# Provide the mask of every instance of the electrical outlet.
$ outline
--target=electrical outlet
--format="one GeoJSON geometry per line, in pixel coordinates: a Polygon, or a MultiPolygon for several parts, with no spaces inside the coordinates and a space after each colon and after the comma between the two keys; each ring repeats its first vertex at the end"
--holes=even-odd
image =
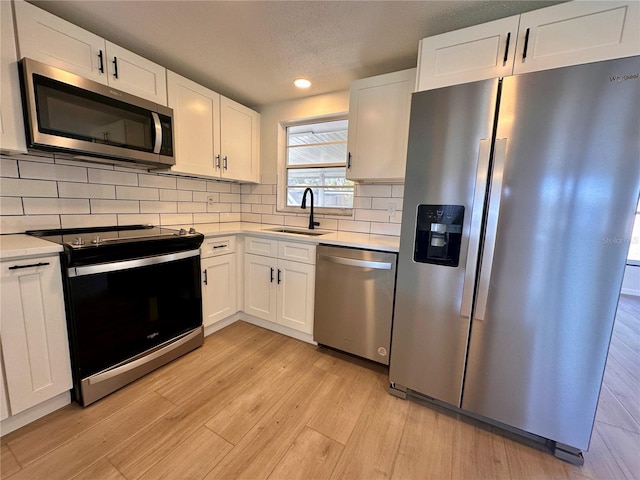
{"type": "Polygon", "coordinates": [[[388,215],[392,217],[395,217],[396,213],[396,204],[394,203],[389,203],[388,206],[388,215]]]}
{"type": "Polygon", "coordinates": [[[207,202],[208,206],[214,206],[215,200],[214,202],[214,197],[213,195],[209,195],[208,197],[207,195],[207,202]]]}

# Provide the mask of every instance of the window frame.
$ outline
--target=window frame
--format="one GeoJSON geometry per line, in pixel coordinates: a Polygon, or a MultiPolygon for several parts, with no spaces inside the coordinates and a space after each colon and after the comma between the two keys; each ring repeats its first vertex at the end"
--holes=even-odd
{"type": "MultiPolygon", "coordinates": [[[[340,112],[338,113],[297,119],[284,121],[279,121],[278,144],[278,169],[276,177],[276,187],[277,194],[276,211],[284,213],[293,213],[304,214],[305,210],[295,206],[290,206],[286,205],[287,191],[287,128],[297,126],[343,120],[348,120],[348,112],[340,112]]],[[[352,216],[353,212],[353,207],[322,207],[314,206],[314,213],[329,216],[352,216]]],[[[354,201],[356,192],[355,183],[354,184],[354,201]]],[[[346,157],[345,159],[345,179],[346,177],[346,157]]],[[[312,165],[304,168],[312,168],[312,165]]]]}

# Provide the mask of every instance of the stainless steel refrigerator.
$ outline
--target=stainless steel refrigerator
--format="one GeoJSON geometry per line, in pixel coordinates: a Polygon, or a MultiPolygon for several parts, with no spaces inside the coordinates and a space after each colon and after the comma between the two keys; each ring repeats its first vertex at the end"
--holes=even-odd
{"type": "Polygon", "coordinates": [[[631,235],[633,217],[640,190],[640,56],[496,79],[415,93],[412,100],[409,141],[390,364],[391,392],[402,396],[407,389],[494,422],[556,442],[556,455],[578,464],[589,444],[631,235]]]}

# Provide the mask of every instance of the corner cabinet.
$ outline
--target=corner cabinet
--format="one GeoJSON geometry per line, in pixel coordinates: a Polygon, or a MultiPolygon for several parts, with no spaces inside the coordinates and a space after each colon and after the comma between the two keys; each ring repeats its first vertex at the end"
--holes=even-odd
{"type": "Polygon", "coordinates": [[[71,389],[72,384],[62,283],[59,256],[33,257],[17,260],[7,260],[0,262],[2,270],[0,277],[2,294],[0,305],[2,322],[1,327],[2,356],[8,401],[8,414],[15,415],[35,406],[71,389]]]}
{"type": "Polygon", "coordinates": [[[205,328],[210,326],[238,312],[237,289],[237,259],[235,245],[235,237],[224,237],[220,238],[206,239],[201,247],[202,288],[203,310],[203,323],[205,328]]]}
{"type": "Polygon", "coordinates": [[[220,96],[220,132],[221,178],[226,178],[242,182],[258,183],[260,179],[260,114],[228,98],[220,96]]]}
{"type": "Polygon", "coordinates": [[[7,1],[0,1],[0,83],[2,87],[0,91],[0,151],[10,153],[27,153],[20,91],[17,62],[17,54],[11,3],[7,1]]]}
{"type": "Polygon", "coordinates": [[[259,170],[260,117],[258,113],[169,70],[167,74],[168,98],[168,106],[174,110],[174,127],[176,164],[170,168],[172,173],[232,181],[257,183],[260,179],[259,170]]]}
{"type": "Polygon", "coordinates": [[[245,241],[244,274],[244,313],[311,335],[313,330],[314,291],[315,287],[315,245],[246,236],[245,241]]]}
{"type": "Polygon", "coordinates": [[[416,91],[426,90],[475,81],[636,55],[640,55],[640,4],[636,1],[601,1],[587,2],[573,1],[423,39],[419,45],[417,86],[416,91]]]}
{"type": "Polygon", "coordinates": [[[416,68],[353,81],[350,86],[348,148],[347,170],[346,177],[350,180],[366,182],[404,182],[411,99],[415,84],[416,68]]]}
{"type": "Polygon", "coordinates": [[[165,68],[45,11],[21,0],[16,0],[14,4],[20,58],[27,57],[154,102],[166,106],[167,102],[166,69],[165,68]]]}

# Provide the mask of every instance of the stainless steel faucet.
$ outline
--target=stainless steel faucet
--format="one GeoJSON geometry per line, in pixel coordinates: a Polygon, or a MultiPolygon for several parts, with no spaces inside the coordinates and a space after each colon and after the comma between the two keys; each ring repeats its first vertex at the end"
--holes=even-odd
{"type": "Polygon", "coordinates": [[[308,229],[314,229],[315,227],[320,225],[320,223],[314,221],[314,197],[312,189],[308,187],[304,190],[301,206],[302,209],[306,209],[306,201],[307,193],[311,194],[310,195],[311,203],[310,208],[309,225],[308,229]]]}

